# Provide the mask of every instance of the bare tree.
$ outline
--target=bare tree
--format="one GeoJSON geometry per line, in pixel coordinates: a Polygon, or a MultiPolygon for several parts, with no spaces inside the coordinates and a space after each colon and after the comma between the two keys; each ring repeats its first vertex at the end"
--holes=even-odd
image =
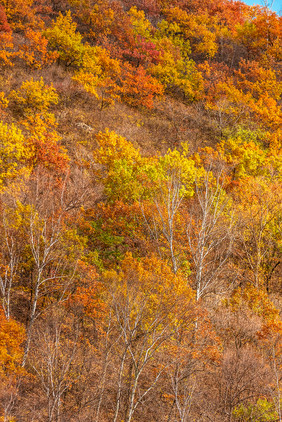
{"type": "Polygon", "coordinates": [[[115,397],[112,422],[124,421],[131,422],[142,405],[151,395],[159,383],[167,367],[173,361],[174,357],[170,355],[169,347],[175,335],[175,325],[181,326],[184,331],[190,329],[191,321],[191,305],[190,301],[192,294],[191,290],[187,287],[185,278],[181,279],[184,293],[180,293],[177,278],[166,264],[162,263],[161,267],[156,258],[152,260],[147,259],[135,268],[136,261],[125,261],[126,266],[120,274],[110,275],[110,279],[106,280],[107,285],[110,285],[111,299],[112,324],[114,324],[114,330],[111,335],[113,346],[111,352],[112,358],[115,362],[115,397]]]}
{"type": "Polygon", "coordinates": [[[271,9],[272,9],[272,8],[274,4],[275,0],[270,0],[272,1],[266,0],[262,0],[262,4],[263,6],[268,8],[271,9]]]}
{"type": "Polygon", "coordinates": [[[194,179],[197,172],[193,161],[188,155],[188,150],[186,145],[181,153],[176,150],[170,151],[164,156],[159,158],[157,168],[153,170],[158,172],[158,181],[152,180],[154,187],[149,195],[149,201],[151,206],[147,215],[141,202],[141,206],[145,222],[150,235],[156,244],[159,255],[170,259],[173,271],[176,274],[182,264],[181,249],[182,251],[181,242],[177,237],[185,235],[184,222],[181,211],[184,202],[194,195],[194,179]]]}
{"type": "Polygon", "coordinates": [[[11,222],[7,216],[4,211],[4,214],[2,219],[3,223],[1,228],[2,233],[1,256],[1,265],[3,269],[3,273],[0,276],[0,290],[2,298],[2,306],[6,317],[9,321],[11,314],[11,296],[14,285],[18,276],[18,265],[20,257],[19,254],[19,246],[15,234],[16,229],[13,228],[11,222]]]}
{"type": "Polygon", "coordinates": [[[210,171],[207,171],[204,177],[195,181],[196,189],[194,202],[191,208],[189,208],[189,218],[186,231],[189,249],[193,265],[192,274],[193,277],[197,301],[217,287],[221,275],[225,269],[232,251],[233,240],[232,229],[234,224],[232,215],[230,209],[230,200],[227,196],[223,188],[223,173],[219,172],[217,176],[213,177],[210,171]]]}
{"type": "MultiPolygon", "coordinates": [[[[174,401],[172,408],[175,407],[177,410],[178,418],[179,422],[188,422],[190,418],[190,413],[194,398],[194,392],[196,388],[197,382],[195,371],[195,361],[191,358],[191,353],[187,353],[187,360],[185,364],[176,361],[174,367],[174,372],[170,375],[171,381],[171,385],[174,401]]],[[[169,415],[168,422],[171,420],[169,415]]]]}
{"type": "Polygon", "coordinates": [[[128,398],[124,404],[125,422],[131,422],[134,414],[137,408],[142,402],[146,395],[154,388],[165,368],[165,365],[161,364],[147,387],[142,387],[142,376],[150,365],[163,344],[168,338],[170,334],[169,327],[162,310],[159,310],[154,317],[149,323],[145,331],[141,329],[148,315],[147,313],[149,304],[145,297],[138,305],[138,312],[132,320],[133,303],[131,302],[132,298],[127,297],[125,302],[120,300],[118,295],[114,298],[113,307],[117,323],[117,328],[120,334],[120,340],[122,348],[121,357],[118,372],[118,379],[114,421],[112,422],[117,422],[121,406],[122,394],[128,398]]]}
{"type": "Polygon", "coordinates": [[[258,287],[264,286],[269,292],[272,280],[276,276],[278,280],[278,285],[281,278],[279,271],[281,264],[281,255],[279,245],[282,232],[281,217],[282,198],[280,185],[274,182],[270,188],[265,184],[265,180],[258,180],[246,188],[245,196],[242,196],[240,203],[239,219],[239,228],[240,232],[238,237],[236,253],[244,267],[248,281],[258,287]]]}
{"type": "Polygon", "coordinates": [[[22,231],[25,247],[28,252],[31,264],[26,276],[30,294],[27,327],[27,336],[23,361],[24,367],[29,351],[34,323],[41,313],[43,308],[39,306],[47,297],[59,301],[64,299],[76,271],[76,263],[82,251],[79,240],[68,226],[68,217],[76,208],[74,200],[69,198],[66,181],[56,186],[55,180],[44,173],[31,180],[22,203],[17,211],[22,218],[22,231]]]}
{"type": "Polygon", "coordinates": [[[68,321],[69,318],[62,312],[57,312],[49,316],[47,321],[36,328],[34,333],[33,340],[37,342],[37,347],[33,347],[31,352],[30,363],[38,378],[46,403],[46,414],[48,422],[58,422],[62,420],[62,401],[68,391],[71,387],[80,377],[82,362],[79,358],[79,332],[78,328],[73,321],[68,321]],[[66,328],[69,322],[70,327],[66,328]]]}
{"type": "Polygon", "coordinates": [[[151,215],[149,220],[144,211],[144,208],[141,203],[141,206],[144,218],[147,227],[152,238],[156,242],[160,256],[162,255],[160,251],[161,243],[160,237],[163,236],[166,242],[172,264],[173,272],[177,273],[179,266],[175,244],[175,220],[181,204],[184,198],[181,192],[183,185],[180,172],[176,170],[171,172],[170,176],[167,181],[165,187],[160,189],[159,195],[153,198],[154,211],[151,215]]]}

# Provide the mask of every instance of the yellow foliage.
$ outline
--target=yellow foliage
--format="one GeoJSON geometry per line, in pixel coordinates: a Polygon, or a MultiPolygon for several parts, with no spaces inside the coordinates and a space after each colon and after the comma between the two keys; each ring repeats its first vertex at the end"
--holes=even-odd
{"type": "Polygon", "coordinates": [[[5,95],[5,93],[0,91],[0,116],[6,115],[5,114],[4,110],[8,107],[9,101],[5,95]]]}
{"type": "Polygon", "coordinates": [[[101,132],[95,137],[99,147],[100,148],[94,151],[94,158],[98,163],[102,164],[108,168],[106,169],[110,169],[113,167],[115,160],[125,159],[131,162],[131,163],[140,161],[141,159],[139,152],[132,144],[123,137],[116,134],[115,132],[107,130],[104,134],[101,132]]]}
{"type": "Polygon", "coordinates": [[[85,49],[85,53],[83,57],[81,66],[72,78],[74,80],[83,86],[86,91],[102,101],[103,102],[102,106],[108,105],[113,103],[115,99],[119,99],[119,87],[116,82],[117,79],[120,73],[120,64],[118,60],[111,58],[109,52],[105,49],[99,46],[93,47],[86,46],[85,49]]]}
{"type": "Polygon", "coordinates": [[[230,299],[225,301],[225,305],[229,307],[234,311],[239,310],[241,306],[245,303],[249,308],[253,312],[257,315],[263,318],[264,322],[273,322],[279,319],[279,311],[274,305],[269,298],[266,292],[250,284],[243,289],[238,288],[234,291],[230,299]]]}
{"type": "Polygon", "coordinates": [[[43,78],[41,77],[38,81],[31,79],[23,82],[21,86],[18,90],[12,90],[9,96],[13,102],[16,110],[25,117],[39,113],[46,113],[51,104],[58,104],[58,95],[54,87],[45,85],[43,78]]]}
{"type": "Polygon", "coordinates": [[[216,33],[214,29],[214,23],[210,17],[206,14],[199,14],[195,15],[189,14],[185,11],[177,7],[174,7],[163,10],[169,23],[173,22],[178,24],[185,37],[189,40],[191,44],[192,52],[199,53],[203,54],[210,58],[214,57],[218,49],[218,45],[216,41],[216,33]]]}
{"type": "Polygon", "coordinates": [[[175,325],[180,327],[187,315],[187,309],[194,298],[194,294],[191,288],[187,284],[187,279],[180,274],[175,275],[167,263],[154,256],[144,258],[140,260],[133,258],[131,254],[126,254],[119,271],[105,271],[103,276],[106,284],[109,288],[109,292],[115,290],[120,299],[120,307],[123,303],[127,303],[130,321],[130,324],[134,324],[134,321],[142,315],[140,322],[140,329],[147,330],[153,324],[160,319],[162,323],[158,323],[160,329],[167,324],[175,325]]]}
{"type": "Polygon", "coordinates": [[[176,150],[168,150],[167,154],[150,158],[142,157],[137,149],[129,141],[113,132],[106,131],[105,133],[99,133],[96,138],[99,148],[94,151],[94,160],[98,163],[103,165],[103,170],[106,171],[106,175],[100,171],[96,172],[102,179],[109,197],[122,198],[127,201],[145,199],[151,199],[159,196],[164,197],[175,193],[174,189],[178,190],[179,198],[193,196],[194,190],[194,182],[197,171],[193,160],[188,157],[188,147],[184,146],[182,153],[176,150]]]}
{"type": "Polygon", "coordinates": [[[139,35],[145,38],[146,39],[150,39],[152,28],[152,26],[150,22],[145,18],[145,14],[143,10],[138,10],[135,6],[131,7],[131,8],[128,13],[130,17],[131,23],[134,29],[134,32],[139,35]]]}
{"type": "Polygon", "coordinates": [[[69,11],[64,15],[60,13],[56,20],[57,21],[53,21],[52,26],[46,30],[43,34],[49,41],[49,47],[53,50],[57,51],[60,59],[66,66],[79,66],[82,62],[85,49],[82,43],[82,35],[76,31],[77,26],[75,22],[73,22],[71,12],[69,11]]]}
{"type": "Polygon", "coordinates": [[[21,175],[28,173],[29,170],[27,164],[29,159],[31,155],[31,151],[27,148],[27,144],[25,139],[20,129],[19,129],[14,125],[7,125],[0,121],[0,137],[1,141],[0,150],[0,191],[6,186],[8,182],[12,180],[21,175]]]}
{"type": "Polygon", "coordinates": [[[151,66],[149,70],[152,76],[162,83],[162,84],[168,92],[177,93],[182,93],[188,100],[197,100],[202,96],[203,90],[203,80],[201,74],[197,70],[194,61],[187,57],[183,57],[179,48],[173,45],[173,43],[170,39],[166,38],[158,41],[157,44],[161,51],[160,63],[151,66]]]}

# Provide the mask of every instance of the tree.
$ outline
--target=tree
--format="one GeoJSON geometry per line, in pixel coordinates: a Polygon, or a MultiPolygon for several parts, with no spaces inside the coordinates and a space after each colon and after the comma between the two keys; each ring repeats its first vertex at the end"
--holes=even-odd
{"type": "Polygon", "coordinates": [[[163,10],[164,14],[169,23],[173,22],[178,24],[185,38],[189,40],[191,45],[193,55],[197,56],[197,54],[212,58],[217,51],[218,46],[216,42],[216,35],[213,27],[214,23],[207,13],[189,14],[177,6],[163,10]]]}
{"type": "Polygon", "coordinates": [[[28,174],[29,170],[28,161],[31,155],[31,152],[28,147],[25,139],[22,132],[14,125],[7,125],[0,121],[0,135],[2,140],[0,150],[0,167],[1,171],[0,182],[0,190],[3,190],[11,182],[18,177],[20,177],[28,174]]]}
{"type": "Polygon", "coordinates": [[[192,276],[197,300],[216,289],[221,279],[221,275],[226,268],[230,256],[232,251],[233,237],[232,232],[233,220],[231,212],[230,200],[227,196],[223,188],[224,176],[223,172],[219,172],[215,177],[209,169],[204,175],[196,180],[195,199],[193,206],[188,215],[187,227],[186,231],[189,248],[189,253],[192,259],[192,276]]]}
{"type": "Polygon", "coordinates": [[[266,386],[268,378],[267,370],[264,365],[262,359],[259,359],[256,354],[251,348],[246,347],[237,352],[229,350],[225,353],[221,370],[220,378],[218,382],[218,392],[220,395],[220,402],[219,411],[224,420],[229,421],[233,419],[232,415],[235,409],[240,405],[245,406],[251,398],[259,398],[259,396],[266,393],[266,386]]]}
{"type": "Polygon", "coordinates": [[[120,98],[121,87],[117,84],[121,73],[121,65],[119,61],[112,58],[107,50],[99,46],[93,47],[89,46],[85,48],[85,52],[80,69],[76,71],[72,79],[82,85],[87,92],[93,95],[101,101],[101,109],[107,106],[113,104],[115,100],[119,100],[120,98]]]}
{"type": "Polygon", "coordinates": [[[3,66],[13,66],[13,62],[10,60],[15,56],[13,38],[12,34],[12,30],[8,22],[6,14],[4,7],[0,4],[0,65],[3,66]]]}
{"type": "Polygon", "coordinates": [[[69,10],[64,16],[61,12],[55,21],[53,21],[52,26],[47,29],[42,33],[48,40],[48,45],[51,50],[56,52],[59,56],[59,60],[66,66],[72,66],[77,67],[82,64],[83,57],[85,49],[82,43],[82,35],[76,30],[77,26],[75,22],[73,22],[71,13],[69,10]]]}
{"type": "Polygon", "coordinates": [[[22,344],[25,339],[25,331],[22,325],[17,322],[13,318],[7,319],[1,306],[0,311],[0,346],[1,344],[0,353],[0,395],[1,399],[0,403],[0,416],[3,421],[12,420],[15,397],[17,389],[17,379],[24,373],[21,367],[21,363],[23,352],[22,344]]]}
{"type": "Polygon", "coordinates": [[[263,177],[256,178],[249,178],[238,191],[239,196],[241,200],[239,215],[241,216],[240,220],[241,231],[240,238],[238,244],[237,254],[241,259],[245,269],[245,278],[257,287],[265,287],[269,292],[272,278],[275,274],[275,269],[280,267],[280,246],[279,241],[281,234],[280,224],[281,218],[281,209],[280,182],[268,180],[263,177]]]}
{"type": "Polygon", "coordinates": [[[25,32],[25,39],[24,43],[20,45],[20,51],[22,52],[22,56],[27,65],[31,68],[36,69],[40,69],[49,65],[56,61],[58,57],[58,53],[55,51],[50,53],[47,48],[48,42],[47,38],[45,38],[41,31],[35,31],[29,28],[25,32]]]}
{"type": "Polygon", "coordinates": [[[176,330],[189,330],[191,322],[191,303],[193,295],[184,278],[174,275],[166,264],[155,257],[143,259],[139,262],[127,254],[119,272],[110,271],[103,274],[104,281],[109,287],[109,293],[111,297],[110,305],[114,319],[116,336],[114,338],[117,362],[118,366],[116,384],[116,397],[113,409],[113,420],[117,421],[122,417],[126,422],[130,422],[145,398],[156,386],[168,364],[169,356],[165,360],[163,353],[165,349],[170,354],[169,345],[172,340],[176,330]]]}
{"type": "Polygon", "coordinates": [[[175,150],[169,150],[163,157],[142,158],[139,152],[129,141],[112,133],[99,134],[97,138],[99,147],[94,153],[94,157],[98,163],[103,164],[106,173],[97,173],[103,179],[106,192],[110,201],[121,200],[129,204],[138,201],[144,218],[145,232],[150,238],[160,255],[170,259],[175,274],[182,263],[176,255],[180,254],[179,247],[180,242],[175,247],[176,233],[175,227],[176,221],[183,235],[183,221],[180,209],[181,203],[193,196],[194,190],[193,184],[196,174],[195,162],[188,156],[188,148],[184,147],[182,153],[175,150]],[[182,221],[182,229],[180,221],[182,221]]]}
{"type": "Polygon", "coordinates": [[[32,78],[23,82],[19,89],[11,91],[9,96],[13,104],[15,111],[24,117],[28,119],[30,116],[34,116],[38,113],[42,113],[45,119],[52,117],[53,116],[48,116],[47,112],[50,105],[58,103],[58,95],[54,87],[45,85],[43,78],[41,76],[40,80],[35,80],[32,78]]]}
{"type": "Polygon", "coordinates": [[[23,359],[23,367],[26,363],[33,335],[34,326],[37,319],[53,302],[59,302],[64,299],[76,272],[76,263],[82,253],[84,243],[84,239],[79,237],[76,231],[68,221],[68,217],[76,206],[67,201],[66,184],[66,178],[59,184],[56,175],[51,175],[38,168],[36,173],[30,178],[29,182],[23,191],[24,196],[17,201],[10,213],[10,217],[19,223],[19,234],[24,247],[19,264],[22,274],[19,288],[28,292],[28,309],[26,309],[26,334],[25,351],[23,359]]]}
{"type": "MultiPolygon", "coordinates": [[[[262,417],[266,419],[274,414],[278,417],[277,421],[281,419],[280,390],[279,376],[281,368],[281,349],[280,344],[282,328],[279,312],[270,299],[264,289],[258,288],[248,283],[244,289],[240,287],[234,290],[229,300],[225,300],[225,304],[235,316],[237,314],[235,330],[238,330],[238,316],[247,311],[247,317],[251,324],[252,336],[248,335],[240,338],[236,345],[237,351],[237,357],[239,360],[246,347],[259,346],[254,352],[263,359],[260,364],[261,369],[257,369],[258,373],[261,372],[261,376],[267,379],[264,395],[266,399],[265,401],[250,402],[251,398],[256,399],[261,398],[261,391],[257,394],[250,395],[234,408],[233,413],[236,419],[245,418],[247,419],[251,417],[257,418],[262,417]],[[261,364],[264,363],[264,368],[261,364]],[[255,322],[253,325],[252,320],[255,322]]],[[[257,375],[253,374],[253,379],[257,380],[257,375]]],[[[247,326],[242,326],[244,332],[247,326]]],[[[253,391],[257,387],[253,385],[253,391]]],[[[252,382],[250,378],[250,387],[252,382]]],[[[242,393],[245,394],[242,388],[242,393]]]]}
{"type": "Polygon", "coordinates": [[[59,175],[65,172],[68,166],[69,158],[65,149],[60,144],[61,138],[58,133],[54,130],[57,125],[54,114],[49,112],[50,106],[58,103],[58,95],[54,87],[45,85],[43,78],[37,81],[32,79],[22,83],[21,87],[17,90],[11,91],[9,96],[11,106],[15,114],[21,118],[20,122],[27,134],[26,143],[27,147],[30,152],[29,164],[32,169],[40,165],[51,170],[57,171],[59,175]]]}
{"type": "Polygon", "coordinates": [[[8,33],[12,31],[7,19],[6,13],[4,8],[1,4],[0,6],[0,31],[1,33],[4,32],[8,33]]]}
{"type": "Polygon", "coordinates": [[[222,358],[222,344],[220,338],[218,337],[207,312],[204,308],[197,306],[192,311],[192,328],[190,332],[187,330],[176,330],[172,347],[174,354],[171,363],[167,369],[166,374],[168,381],[163,387],[164,395],[170,405],[168,415],[168,420],[176,420],[180,422],[187,422],[192,419],[197,415],[197,408],[199,405],[201,395],[200,391],[205,388],[201,373],[208,373],[214,376],[216,371],[215,368],[221,364],[222,358]]]}
{"type": "Polygon", "coordinates": [[[171,262],[174,273],[177,273],[178,269],[183,266],[184,260],[181,243],[183,234],[183,208],[186,201],[194,195],[194,182],[197,172],[194,161],[188,155],[188,148],[186,144],[182,152],[175,150],[170,150],[162,157],[158,157],[157,162],[152,161],[148,175],[151,180],[151,187],[149,187],[148,198],[152,205],[147,207],[140,203],[147,227],[152,238],[156,243],[157,249],[160,255],[163,255],[164,250],[168,250],[168,255],[171,262]]]}
{"type": "Polygon", "coordinates": [[[122,90],[121,91],[121,97],[123,101],[132,106],[136,107],[141,106],[149,108],[153,108],[153,100],[154,98],[163,94],[163,88],[156,78],[148,74],[144,68],[140,65],[137,69],[133,68],[130,64],[124,63],[123,68],[123,73],[121,79],[122,90]]]}
{"type": "Polygon", "coordinates": [[[35,328],[34,337],[37,347],[32,347],[30,354],[29,361],[32,368],[38,379],[40,387],[38,398],[40,405],[38,412],[50,422],[59,422],[64,414],[64,404],[67,395],[70,389],[75,387],[75,383],[80,379],[83,366],[83,357],[81,356],[81,350],[82,346],[79,341],[79,326],[73,318],[62,310],[53,311],[49,312],[48,318],[44,324],[35,328]]]}
{"type": "Polygon", "coordinates": [[[191,51],[190,41],[185,37],[181,29],[180,24],[175,21],[170,21],[162,20],[158,25],[158,29],[155,33],[153,39],[160,53],[160,55],[157,63],[152,63],[149,69],[151,74],[157,78],[163,85],[167,92],[173,95],[181,95],[191,101],[201,98],[203,87],[203,81],[201,75],[197,70],[195,63],[190,57],[191,51]]]}
{"type": "Polygon", "coordinates": [[[247,422],[258,422],[263,420],[268,421],[279,420],[277,413],[274,409],[274,405],[266,399],[259,399],[255,404],[251,404],[248,406],[240,405],[234,409],[233,414],[235,420],[247,422]]]}
{"type": "Polygon", "coordinates": [[[278,15],[268,9],[257,6],[249,9],[247,16],[243,24],[237,26],[236,35],[236,39],[247,48],[248,54],[248,59],[257,60],[262,63],[266,64],[270,58],[276,61],[281,60],[281,45],[279,40],[281,35],[281,24],[278,15]]]}
{"type": "Polygon", "coordinates": [[[5,112],[4,110],[7,109],[9,102],[9,101],[6,97],[4,92],[0,92],[0,117],[4,117],[6,113],[5,112]]]}
{"type": "Polygon", "coordinates": [[[101,1],[85,0],[69,0],[69,2],[75,11],[75,15],[83,22],[85,28],[88,36],[96,41],[102,41],[109,35],[122,37],[122,31],[118,31],[122,28],[127,32],[128,22],[125,21],[126,14],[120,4],[116,2],[101,1]]]}
{"type": "Polygon", "coordinates": [[[1,264],[0,287],[3,311],[8,321],[11,316],[12,295],[15,285],[18,280],[18,264],[19,264],[21,248],[19,248],[16,236],[19,228],[17,222],[9,218],[9,210],[3,210],[1,229],[3,241],[1,245],[1,264]]]}
{"type": "Polygon", "coordinates": [[[139,171],[138,169],[142,159],[139,150],[134,147],[132,143],[128,141],[123,137],[116,134],[115,132],[107,130],[105,133],[99,132],[96,137],[98,147],[93,154],[94,161],[103,166],[95,172],[99,180],[103,180],[104,187],[109,201],[114,201],[118,199],[123,200],[126,202],[132,202],[139,198],[140,193],[143,189],[140,179],[137,175],[139,171]]]}
{"type": "Polygon", "coordinates": [[[209,93],[209,99],[207,106],[225,115],[229,115],[234,123],[247,122],[249,118],[261,125],[273,131],[277,130],[281,124],[281,112],[278,101],[281,95],[281,84],[277,79],[277,75],[272,69],[268,69],[253,62],[245,62],[243,59],[240,63],[240,67],[239,71],[234,72],[234,75],[225,77],[225,79],[218,82],[214,89],[212,99],[209,93]]]}
{"type": "Polygon", "coordinates": [[[271,411],[277,415],[277,420],[282,421],[281,396],[281,383],[282,357],[281,339],[282,333],[282,324],[281,319],[278,318],[278,314],[275,315],[273,311],[272,318],[270,317],[264,326],[260,333],[260,338],[262,339],[263,343],[264,354],[268,362],[271,369],[272,381],[269,386],[270,393],[273,403],[269,404],[265,403],[267,410],[271,411]]]}
{"type": "Polygon", "coordinates": [[[196,69],[194,61],[186,57],[182,58],[178,48],[172,45],[171,41],[166,38],[158,42],[161,49],[159,63],[150,67],[150,73],[163,85],[167,92],[176,95],[180,93],[181,94],[190,101],[193,101],[200,98],[202,93],[202,79],[200,74],[196,69]]]}
{"type": "Polygon", "coordinates": [[[40,20],[36,17],[35,13],[35,9],[33,8],[34,0],[1,0],[2,6],[4,7],[7,18],[10,26],[13,31],[18,32],[23,31],[27,21],[30,26],[37,26],[40,20]]]}

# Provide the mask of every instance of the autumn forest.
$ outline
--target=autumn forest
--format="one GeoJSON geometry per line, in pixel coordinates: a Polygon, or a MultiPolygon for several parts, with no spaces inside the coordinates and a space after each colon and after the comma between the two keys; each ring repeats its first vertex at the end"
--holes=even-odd
{"type": "Polygon", "coordinates": [[[265,6],[248,6],[240,0],[0,0],[0,422],[282,422],[282,100],[282,18],[265,6]]]}

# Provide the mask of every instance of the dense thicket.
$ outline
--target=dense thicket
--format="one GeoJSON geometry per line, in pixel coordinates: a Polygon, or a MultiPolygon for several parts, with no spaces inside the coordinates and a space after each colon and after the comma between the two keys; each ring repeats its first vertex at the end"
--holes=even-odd
{"type": "Polygon", "coordinates": [[[265,7],[250,7],[239,1],[221,0],[122,0],[0,0],[0,420],[7,422],[192,422],[247,422],[282,421],[281,276],[282,262],[282,124],[281,103],[282,19],[265,7]]]}

